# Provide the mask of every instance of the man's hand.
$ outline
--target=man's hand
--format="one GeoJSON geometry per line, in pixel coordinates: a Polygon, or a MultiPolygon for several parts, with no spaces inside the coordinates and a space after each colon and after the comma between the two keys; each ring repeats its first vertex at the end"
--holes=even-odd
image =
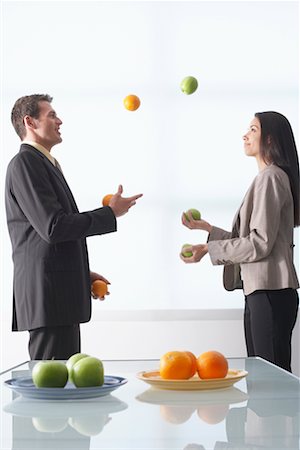
{"type": "Polygon", "coordinates": [[[127,213],[130,208],[136,204],[136,200],[141,197],[143,196],[143,194],[139,194],[129,197],[126,198],[121,196],[122,192],[123,194],[123,189],[122,185],[119,185],[117,193],[113,195],[113,196],[110,201],[109,205],[113,211],[116,217],[119,217],[127,213]]]}
{"type": "MultiPolygon", "coordinates": [[[[105,300],[105,296],[100,298],[93,293],[92,289],[92,285],[95,280],[99,280],[103,281],[108,285],[112,284],[106,279],[106,278],[99,274],[94,272],[90,271],[91,289],[91,295],[93,299],[98,299],[102,301],[105,300]]],[[[106,294],[106,295],[110,295],[109,290],[106,294]]]]}
{"type": "Polygon", "coordinates": [[[184,257],[181,252],[180,254],[180,258],[186,263],[195,263],[200,261],[208,252],[208,245],[206,244],[197,244],[199,245],[195,245],[188,247],[184,247],[184,252],[191,252],[194,254],[190,257],[184,257]]]}

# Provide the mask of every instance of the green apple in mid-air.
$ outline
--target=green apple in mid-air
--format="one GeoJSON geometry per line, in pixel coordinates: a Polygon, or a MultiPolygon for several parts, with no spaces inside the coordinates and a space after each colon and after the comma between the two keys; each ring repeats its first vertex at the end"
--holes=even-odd
{"type": "Polygon", "coordinates": [[[104,382],[104,370],[103,366],[102,361],[97,358],[88,356],[88,357],[83,358],[76,362],[73,367],[71,373],[72,380],[76,387],[83,387],[102,386],[104,382]]]}
{"type": "Polygon", "coordinates": [[[186,220],[190,221],[189,220],[188,213],[191,213],[193,219],[195,220],[199,220],[201,219],[201,215],[200,211],[194,208],[193,208],[189,209],[189,210],[185,212],[185,216],[186,220]]]}
{"type": "Polygon", "coordinates": [[[192,76],[186,76],[182,81],[180,86],[183,93],[189,95],[195,92],[198,86],[198,82],[196,78],[192,76]]]}
{"type": "Polygon", "coordinates": [[[193,253],[189,251],[185,251],[183,250],[187,247],[191,247],[193,245],[189,244],[185,244],[182,246],[181,253],[184,257],[189,257],[193,256],[193,253]]]}
{"type": "Polygon", "coordinates": [[[72,375],[72,369],[76,362],[84,358],[89,356],[89,355],[82,353],[77,353],[75,354],[74,354],[67,360],[66,365],[68,370],[69,376],[69,381],[73,382],[72,375]]]}
{"type": "Polygon", "coordinates": [[[52,360],[45,360],[37,363],[34,367],[32,371],[32,378],[34,383],[36,387],[41,388],[48,388],[64,387],[68,380],[68,370],[66,366],[63,362],[52,360]]]}

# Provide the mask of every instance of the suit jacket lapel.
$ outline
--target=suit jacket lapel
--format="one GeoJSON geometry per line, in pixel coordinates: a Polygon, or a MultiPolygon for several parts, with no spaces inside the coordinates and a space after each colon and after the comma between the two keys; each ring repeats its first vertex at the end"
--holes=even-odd
{"type": "Polygon", "coordinates": [[[54,166],[51,162],[44,154],[40,152],[36,149],[28,144],[22,144],[21,147],[20,151],[24,151],[24,150],[33,152],[43,159],[45,163],[55,175],[58,179],[59,181],[62,185],[76,213],[77,211],[78,213],[78,208],[76,204],[75,200],[71,191],[62,173],[58,168],[59,167],[54,166]]]}

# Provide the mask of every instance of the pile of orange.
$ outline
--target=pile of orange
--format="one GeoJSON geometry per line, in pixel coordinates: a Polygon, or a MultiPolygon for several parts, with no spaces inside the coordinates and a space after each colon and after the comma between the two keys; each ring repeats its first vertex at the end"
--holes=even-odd
{"type": "Polygon", "coordinates": [[[198,358],[191,352],[187,351],[171,351],[164,354],[160,360],[160,368],[159,370],[161,378],[173,380],[178,379],[188,379],[192,377],[197,373],[201,379],[224,378],[228,372],[228,362],[224,355],[217,351],[212,351],[212,350],[201,354],[198,358]]]}

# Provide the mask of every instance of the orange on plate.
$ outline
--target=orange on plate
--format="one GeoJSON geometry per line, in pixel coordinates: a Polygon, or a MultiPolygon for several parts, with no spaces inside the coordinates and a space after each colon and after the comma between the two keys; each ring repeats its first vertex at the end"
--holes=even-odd
{"type": "Polygon", "coordinates": [[[224,378],[228,372],[228,362],[224,355],[217,351],[208,351],[201,354],[197,359],[197,369],[199,377],[203,379],[224,378]]]}
{"type": "Polygon", "coordinates": [[[102,200],[102,205],[104,206],[108,206],[112,197],[113,197],[113,194],[108,194],[104,196],[102,200]]]}
{"type": "Polygon", "coordinates": [[[100,298],[104,297],[107,294],[108,290],[107,285],[104,281],[100,280],[95,280],[92,284],[92,293],[96,296],[100,298]]]}
{"type": "Polygon", "coordinates": [[[193,363],[192,359],[188,353],[184,351],[171,351],[166,353],[161,357],[160,362],[160,368],[159,372],[161,378],[165,379],[176,380],[180,380],[189,379],[192,375],[191,376],[192,371],[193,363]]]}
{"type": "Polygon", "coordinates": [[[141,103],[139,97],[133,94],[129,94],[131,95],[126,96],[124,100],[123,101],[124,105],[127,110],[134,111],[138,109],[141,103]]]}
{"type": "Polygon", "coordinates": [[[189,351],[185,351],[185,352],[190,358],[192,363],[191,368],[191,373],[190,377],[192,377],[196,374],[197,370],[197,359],[195,355],[191,352],[189,351]]]}

